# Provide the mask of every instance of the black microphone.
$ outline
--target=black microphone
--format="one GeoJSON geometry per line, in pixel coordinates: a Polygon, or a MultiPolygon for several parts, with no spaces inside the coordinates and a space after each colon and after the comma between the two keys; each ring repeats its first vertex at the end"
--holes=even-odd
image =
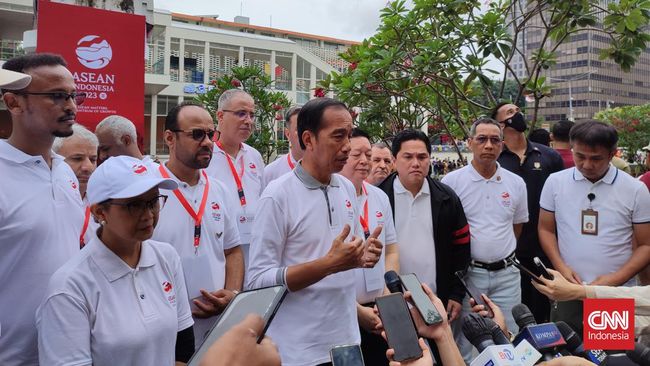
{"type": "Polygon", "coordinates": [[[633,350],[627,350],[626,353],[627,356],[636,363],[641,366],[650,366],[650,348],[646,346],[639,343],[635,343],[635,346],[633,350]]]}
{"type": "Polygon", "coordinates": [[[464,335],[472,345],[476,347],[479,353],[483,352],[487,347],[495,345],[491,332],[484,321],[484,318],[475,313],[470,313],[463,318],[462,329],[464,335]]]}
{"type": "Polygon", "coordinates": [[[398,274],[394,271],[389,271],[384,274],[384,276],[385,282],[388,289],[391,293],[402,292],[402,284],[398,274]]]}
{"type": "Polygon", "coordinates": [[[563,321],[559,321],[555,323],[566,342],[566,347],[568,351],[575,355],[586,359],[599,366],[603,362],[607,355],[603,350],[585,350],[582,340],[579,336],[568,324],[563,321]]]}
{"type": "Polygon", "coordinates": [[[525,304],[516,304],[512,309],[512,314],[515,321],[519,328],[520,332],[527,326],[531,325],[535,325],[537,324],[533,314],[525,304]]]}

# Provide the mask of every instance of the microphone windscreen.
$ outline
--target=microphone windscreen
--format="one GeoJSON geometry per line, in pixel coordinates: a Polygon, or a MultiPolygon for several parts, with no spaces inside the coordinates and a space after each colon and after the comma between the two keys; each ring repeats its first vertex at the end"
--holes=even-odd
{"type": "Polygon", "coordinates": [[[512,309],[512,314],[514,319],[520,330],[521,330],[527,326],[532,325],[537,325],[536,321],[532,313],[529,309],[525,304],[516,304],[512,309]]]}

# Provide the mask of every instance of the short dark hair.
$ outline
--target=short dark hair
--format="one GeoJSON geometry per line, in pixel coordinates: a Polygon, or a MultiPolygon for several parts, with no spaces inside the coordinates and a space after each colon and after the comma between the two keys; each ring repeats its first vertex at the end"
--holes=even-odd
{"type": "Polygon", "coordinates": [[[554,124],[551,131],[553,135],[553,139],[557,141],[564,142],[569,142],[569,135],[571,128],[576,124],[572,121],[564,119],[559,121],[554,124]]]}
{"type": "Polygon", "coordinates": [[[546,129],[542,128],[539,128],[532,131],[531,131],[528,137],[530,141],[542,144],[546,146],[550,146],[550,134],[546,129]]]}
{"type": "MultiPolygon", "coordinates": [[[[31,54],[15,57],[6,61],[2,66],[3,69],[22,73],[26,73],[30,69],[43,66],[55,66],[59,65],[67,67],[67,64],[63,57],[57,54],[47,53],[37,53],[35,54],[31,54]]],[[[9,91],[3,89],[2,93],[9,91]]]]}
{"type": "Polygon", "coordinates": [[[204,106],[196,102],[192,101],[185,101],[169,110],[166,117],[164,126],[165,130],[169,130],[173,131],[179,129],[178,120],[178,116],[183,108],[190,106],[194,106],[206,110],[204,106]]]}
{"type": "Polygon", "coordinates": [[[285,123],[289,123],[291,117],[300,113],[301,107],[297,106],[294,106],[287,110],[284,117],[285,123]]]}
{"type": "Polygon", "coordinates": [[[428,153],[431,154],[431,145],[429,139],[425,133],[419,130],[411,129],[406,129],[401,131],[393,138],[391,151],[394,157],[397,157],[398,152],[401,150],[401,147],[404,142],[414,140],[419,140],[424,143],[428,153]]]}
{"type": "Polygon", "coordinates": [[[600,146],[612,151],[617,149],[618,135],[616,130],[613,126],[597,120],[584,120],[574,125],[570,131],[569,136],[571,144],[578,142],[593,147],[600,146]]]}
{"type": "Polygon", "coordinates": [[[370,142],[370,136],[368,133],[361,129],[357,127],[356,127],[352,129],[352,130],[350,138],[363,137],[369,140],[370,142]]]}
{"type": "Polygon", "coordinates": [[[316,98],[311,100],[304,105],[302,107],[298,115],[297,126],[299,141],[301,149],[307,149],[303,141],[302,136],[305,131],[309,131],[317,135],[322,128],[322,119],[325,109],[330,108],[340,108],[348,110],[347,106],[342,102],[329,98],[322,97],[324,98],[316,98]]]}
{"type": "MultiPolygon", "coordinates": [[[[490,116],[491,118],[496,120],[496,117],[500,108],[508,104],[514,104],[510,101],[502,101],[497,104],[494,107],[491,112],[490,116]]],[[[500,122],[502,121],[498,121],[496,122],[500,122]]]]}

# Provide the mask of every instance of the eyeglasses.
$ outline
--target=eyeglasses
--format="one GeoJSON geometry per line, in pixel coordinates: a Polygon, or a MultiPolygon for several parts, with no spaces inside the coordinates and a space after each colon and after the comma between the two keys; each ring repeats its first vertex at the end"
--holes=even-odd
{"type": "Polygon", "coordinates": [[[203,141],[207,135],[209,140],[212,140],[216,132],[217,131],[213,129],[209,130],[197,129],[184,130],[178,129],[174,129],[176,130],[170,130],[170,131],[178,133],[179,132],[188,133],[186,134],[191,134],[192,139],[199,142],[203,141]]]}
{"type": "Polygon", "coordinates": [[[223,112],[227,112],[232,113],[240,120],[245,120],[247,116],[248,117],[253,121],[254,121],[256,117],[254,112],[248,112],[244,110],[235,111],[231,110],[225,110],[224,108],[223,112]]]}
{"type": "Polygon", "coordinates": [[[485,144],[489,140],[491,144],[495,145],[500,144],[502,143],[502,139],[500,137],[496,137],[492,136],[491,137],[485,136],[477,136],[473,138],[477,143],[481,144],[485,144]]]}
{"type": "Polygon", "coordinates": [[[110,199],[102,203],[119,206],[126,207],[130,215],[137,218],[142,216],[145,212],[145,210],[149,210],[155,213],[159,211],[163,208],[168,196],[164,195],[159,195],[154,198],[148,201],[138,200],[125,203],[112,202],[110,199]]]}
{"type": "Polygon", "coordinates": [[[75,92],[70,93],[62,92],[13,92],[14,94],[21,95],[29,95],[48,96],[55,104],[60,105],[64,104],[68,99],[72,99],[76,105],[80,105],[84,102],[87,95],[84,91],[79,93],[75,92]]]}

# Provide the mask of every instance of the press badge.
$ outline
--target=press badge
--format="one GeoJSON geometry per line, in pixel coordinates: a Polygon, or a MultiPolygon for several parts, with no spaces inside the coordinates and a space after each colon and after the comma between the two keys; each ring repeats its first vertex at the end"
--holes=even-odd
{"type": "Polygon", "coordinates": [[[582,230],[581,231],[583,235],[598,235],[598,212],[592,209],[582,210],[581,219],[582,230]]]}
{"type": "Polygon", "coordinates": [[[217,290],[213,280],[212,270],[210,266],[210,262],[207,255],[203,253],[196,255],[189,255],[181,258],[185,280],[186,282],[188,295],[190,299],[198,298],[202,298],[201,289],[208,291],[213,291],[217,290]]]}

